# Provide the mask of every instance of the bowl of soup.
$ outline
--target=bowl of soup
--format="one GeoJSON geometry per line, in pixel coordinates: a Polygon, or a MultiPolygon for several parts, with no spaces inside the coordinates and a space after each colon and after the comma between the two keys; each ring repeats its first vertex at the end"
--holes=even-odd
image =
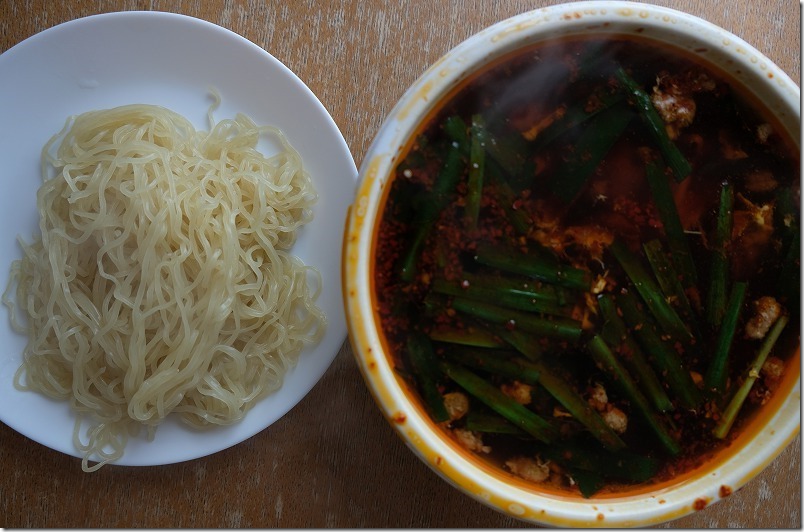
{"type": "Polygon", "coordinates": [[[800,91],[792,80],[749,44],[710,23],[674,10],[642,4],[604,1],[563,4],[518,15],[479,32],[446,54],[412,85],[387,118],[363,162],[344,237],[343,276],[349,336],[359,368],[381,412],[415,454],[443,478],[473,498],[511,516],[549,526],[645,526],[678,518],[727,497],[755,476],[793,440],[800,428],[800,91]]]}

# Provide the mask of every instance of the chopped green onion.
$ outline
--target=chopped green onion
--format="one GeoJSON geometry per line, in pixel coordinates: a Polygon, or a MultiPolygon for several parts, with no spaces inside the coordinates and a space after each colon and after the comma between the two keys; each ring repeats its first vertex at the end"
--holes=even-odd
{"type": "Polygon", "coordinates": [[[518,427],[542,442],[549,443],[558,437],[558,433],[556,429],[540,416],[506,395],[500,390],[489,382],[457,364],[442,361],[442,369],[447,376],[474,397],[518,427]]]}
{"type": "Polygon", "coordinates": [[[455,297],[452,302],[452,307],[457,311],[478,318],[486,320],[493,324],[520,329],[542,336],[575,342],[579,339],[582,332],[580,323],[567,319],[553,319],[543,318],[534,314],[509,309],[491,304],[464,298],[455,297]]]}
{"type": "Polygon", "coordinates": [[[657,322],[665,332],[681,342],[686,346],[690,345],[693,339],[689,330],[674,309],[664,298],[660,289],[639,260],[621,241],[615,241],[608,247],[623,268],[657,322]]]}
{"type": "Polygon", "coordinates": [[[680,282],[686,289],[696,285],[698,278],[696,267],[693,260],[688,240],[681,222],[669,181],[663,170],[653,162],[646,165],[646,177],[656,207],[663,226],[669,249],[671,260],[680,275],[680,282]]]}
{"type": "Polygon", "coordinates": [[[619,351],[621,357],[634,373],[634,379],[638,384],[643,393],[650,399],[655,408],[663,412],[674,409],[672,403],[653,369],[636,341],[628,331],[627,326],[617,311],[615,300],[611,294],[602,294],[597,301],[604,321],[600,334],[605,342],[619,351]]]}
{"type": "Polygon", "coordinates": [[[437,358],[427,337],[419,332],[411,332],[408,337],[407,344],[409,359],[413,370],[416,374],[418,386],[424,400],[435,422],[441,422],[449,420],[449,415],[444,404],[443,398],[437,386],[437,381],[440,374],[437,358]]]}
{"type": "Polygon", "coordinates": [[[664,249],[662,244],[657,238],[647,242],[643,246],[644,251],[653,272],[666,299],[671,304],[675,303],[683,317],[688,321],[693,332],[697,339],[701,337],[696,315],[685,290],[680,281],[680,277],[664,249]]]}
{"type": "Polygon", "coordinates": [[[720,439],[725,438],[732,426],[744,402],[748,396],[768,356],[789,320],[788,316],[782,316],[775,323],[764,340],[756,356],[745,375],[742,383],[735,394],[730,401],[713,432],[714,436],[720,439]]]}
{"type": "Polygon", "coordinates": [[[717,330],[720,326],[726,308],[727,288],[729,277],[729,268],[728,247],[732,231],[732,226],[734,195],[732,187],[727,181],[722,184],[715,234],[713,241],[710,262],[710,280],[705,309],[707,322],[712,330],[717,330]]]}
{"type": "Polygon", "coordinates": [[[654,413],[647,399],[641,392],[636,383],[628,372],[619,362],[609,347],[600,336],[594,335],[587,346],[599,368],[609,375],[612,382],[621,389],[631,403],[647,422],[649,426],[667,451],[672,455],[677,455],[680,451],[678,443],[668,431],[661,419],[654,413]]]}
{"type": "Polygon", "coordinates": [[[453,359],[477,369],[511,379],[515,379],[527,384],[543,386],[575,419],[586,427],[589,432],[605,446],[612,450],[623,449],[625,445],[619,437],[581,396],[577,394],[565,380],[557,376],[544,363],[513,359],[509,360],[489,354],[487,350],[462,350],[453,359]]]}
{"type": "Polygon", "coordinates": [[[465,276],[459,281],[447,281],[443,279],[434,280],[432,286],[433,291],[448,295],[483,301],[493,301],[500,306],[530,312],[542,313],[559,316],[567,316],[570,310],[556,303],[554,296],[544,296],[542,291],[538,291],[531,287],[512,285],[503,281],[498,281],[498,277],[484,276],[474,276],[465,276]]]}
{"type": "Polygon", "coordinates": [[[478,411],[480,409],[472,409],[466,415],[464,423],[464,428],[471,431],[489,433],[518,435],[519,436],[528,435],[523,430],[515,426],[506,419],[493,412],[478,411]]]}
{"type": "Polygon", "coordinates": [[[536,247],[527,253],[499,246],[493,246],[489,244],[479,244],[474,258],[479,263],[508,272],[527,276],[561,286],[588,291],[591,285],[591,280],[589,272],[582,269],[560,264],[552,253],[542,247],[536,247]]]}
{"type": "Polygon", "coordinates": [[[682,182],[691,172],[691,165],[683,154],[668,136],[665,125],[652,103],[650,97],[624,69],[620,67],[616,72],[616,76],[626,91],[633,99],[632,103],[638,110],[668,164],[672,169],[677,180],[682,182]]]}
{"type": "Polygon", "coordinates": [[[474,347],[495,348],[505,347],[506,343],[484,328],[475,327],[461,328],[451,328],[442,326],[430,331],[429,336],[431,340],[438,342],[470,346],[474,347]]]}
{"type": "Polygon", "coordinates": [[[488,138],[485,128],[482,116],[478,115],[472,116],[471,135],[471,141],[468,176],[468,189],[465,208],[471,227],[476,227],[479,217],[483,186],[485,166],[485,147],[488,142],[488,138]]]}
{"type": "Polygon", "coordinates": [[[632,333],[648,355],[649,360],[663,377],[671,390],[684,408],[695,409],[701,402],[701,395],[688,371],[684,366],[679,355],[674,348],[665,342],[656,331],[650,319],[638,307],[636,299],[633,295],[627,292],[622,292],[617,296],[616,301],[623,314],[624,319],[631,329],[632,333]]]}
{"type": "Polygon", "coordinates": [[[713,356],[704,379],[707,389],[724,392],[726,385],[728,357],[736,330],[740,313],[742,309],[747,287],[746,282],[736,282],[733,287],[718,334],[717,341],[713,356]]]}
{"type": "Polygon", "coordinates": [[[401,277],[404,281],[410,281],[415,277],[416,266],[421,250],[439,215],[448,203],[456,187],[461,171],[462,150],[460,146],[451,146],[448,150],[445,163],[431,191],[422,201],[419,208],[415,213],[413,225],[416,229],[415,234],[402,262],[401,277]]]}

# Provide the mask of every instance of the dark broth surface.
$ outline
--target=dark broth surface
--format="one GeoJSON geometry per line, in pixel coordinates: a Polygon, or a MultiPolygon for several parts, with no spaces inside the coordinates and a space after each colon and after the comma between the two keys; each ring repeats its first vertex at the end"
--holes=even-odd
{"type": "Polygon", "coordinates": [[[721,74],[680,53],[631,38],[586,38],[547,43],[500,61],[458,89],[426,123],[398,166],[384,208],[376,242],[375,293],[383,329],[398,371],[416,387],[433,418],[460,443],[515,475],[590,495],[601,489],[669,479],[700,464],[707,454],[731,441],[753,411],[773,395],[799,342],[799,148],[764,111],[721,74]],[[764,344],[768,352],[757,361],[764,344]]]}

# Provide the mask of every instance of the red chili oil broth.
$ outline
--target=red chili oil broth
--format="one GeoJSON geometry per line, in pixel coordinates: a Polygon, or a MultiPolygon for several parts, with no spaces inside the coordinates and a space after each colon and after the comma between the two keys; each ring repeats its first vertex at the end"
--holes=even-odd
{"type": "MultiPolygon", "coordinates": [[[[751,314],[751,303],[760,296],[774,295],[791,319],[770,356],[787,361],[798,348],[800,267],[780,282],[786,238],[780,224],[799,225],[800,166],[798,145],[759,102],[718,69],[685,52],[630,37],[566,38],[541,44],[498,60],[451,91],[422,125],[403,154],[386,196],[375,244],[374,291],[385,340],[400,374],[416,388],[417,378],[406,356],[406,339],[412,329],[428,333],[446,323],[453,329],[477,326],[448,308],[432,316],[424,306],[435,278],[461,284],[462,277],[480,270],[493,277],[497,271],[474,264],[471,257],[480,241],[524,249],[537,240],[550,248],[558,240],[560,260],[610,280],[603,291],[633,290],[619,265],[606,250],[610,235],[622,241],[643,260],[642,244],[666,236],[645,177],[645,158],[662,161],[658,149],[628,96],[615,104],[636,115],[571,199],[558,199],[552,186],[568,161],[589,156],[573,152],[588,123],[566,130],[548,143],[539,139],[558,109],[569,110],[576,101],[588,109],[619,93],[613,69],[619,64],[650,94],[659,77],[686,76],[683,83],[710,87],[693,93],[696,107],[693,123],[681,128],[674,142],[693,167],[690,175],[680,182],[667,173],[698,274],[697,290],[687,291],[694,301],[705,301],[720,186],[725,179],[735,188],[735,219],[729,251],[729,282],[746,281],[750,283],[729,358],[729,394],[738,384],[761,342],[743,339],[743,327],[751,314]],[[400,279],[400,264],[415,234],[416,208],[420,209],[445,161],[444,152],[453,141],[444,130],[445,119],[458,115],[468,127],[474,114],[481,114],[491,135],[499,142],[524,145],[518,174],[507,173],[507,183],[516,194],[509,209],[502,205],[505,195],[495,191],[495,181],[484,181],[480,220],[472,229],[465,215],[468,168],[462,171],[446,208],[440,211],[416,261],[416,274],[410,283],[400,279]],[[775,231],[751,224],[763,215],[762,206],[777,206],[779,190],[789,190],[796,211],[784,221],[769,215],[775,231]],[[518,233],[509,216],[516,210],[538,220],[527,237],[518,233]],[[522,131],[538,132],[531,142],[522,141],[522,131]],[[763,144],[755,139],[759,125],[768,138],[763,144]]],[[[702,465],[707,458],[737,438],[741,429],[775,390],[760,377],[727,438],[720,440],[710,436],[725,397],[716,408],[709,399],[693,413],[678,407],[670,414],[682,452],[673,458],[658,448],[653,435],[617,389],[593,364],[584,349],[570,342],[553,342],[539,338],[545,354],[585,399],[592,383],[603,382],[612,403],[627,413],[630,427],[621,437],[632,451],[659,461],[658,471],[649,483],[667,481],[702,465]]],[[[483,434],[492,452],[478,455],[501,467],[508,456],[528,454],[531,443],[525,439],[483,434]]],[[[716,330],[704,329],[695,349],[680,351],[686,371],[704,375],[716,330]]],[[[556,401],[537,385],[532,401],[549,409],[556,401]]],[[[599,315],[586,314],[584,335],[601,326],[599,315]]],[[[444,377],[439,384],[440,391],[460,389],[444,377]]],[[[631,488],[611,480],[604,492],[631,488]]],[[[437,357],[442,357],[445,345],[434,342],[437,357]]],[[[583,430],[573,425],[568,432],[582,435],[583,430]]]]}

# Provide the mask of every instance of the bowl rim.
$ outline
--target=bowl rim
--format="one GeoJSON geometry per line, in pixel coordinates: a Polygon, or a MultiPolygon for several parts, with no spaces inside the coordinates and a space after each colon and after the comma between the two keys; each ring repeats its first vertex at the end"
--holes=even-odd
{"type": "Polygon", "coordinates": [[[491,472],[441,434],[418,403],[405,395],[404,386],[384,354],[384,345],[375,320],[371,257],[374,230],[392,172],[410,136],[433,107],[479,65],[484,65],[516,49],[549,37],[595,30],[615,34],[635,32],[677,45],[705,57],[749,87],[757,98],[770,101],[770,107],[800,147],[800,89],[789,76],[750,44],[726,30],[693,15],[665,7],[620,0],[591,0],[554,5],[528,11],[493,24],[455,46],[426,70],[393,107],[368,150],[360,168],[358,189],[348,214],[343,243],[342,268],[346,316],[352,350],[363,377],[380,410],[408,447],[438,475],[471,497],[508,515],[543,525],[560,526],[646,526],[680,518],[726,497],[758,474],[793,440],[800,430],[800,372],[787,380],[787,394],[780,394],[773,415],[756,421],[756,437],[744,445],[713,465],[659,490],[631,495],[585,499],[556,495],[504,481],[499,471],[491,472]]]}

